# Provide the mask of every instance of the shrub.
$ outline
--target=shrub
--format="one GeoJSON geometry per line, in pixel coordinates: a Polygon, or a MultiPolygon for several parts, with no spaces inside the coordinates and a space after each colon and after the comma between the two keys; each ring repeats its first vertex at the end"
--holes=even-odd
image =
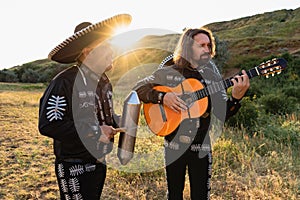
{"type": "Polygon", "coordinates": [[[254,131],[256,126],[257,120],[259,115],[259,111],[254,101],[251,101],[249,97],[244,97],[241,103],[242,105],[242,106],[236,115],[235,115],[228,120],[227,123],[230,126],[236,126],[240,127],[242,126],[249,130],[250,130],[254,131]]]}
{"type": "Polygon", "coordinates": [[[28,83],[37,83],[39,78],[39,74],[35,71],[31,69],[26,69],[22,75],[21,78],[21,82],[28,83]]]}
{"type": "Polygon", "coordinates": [[[299,122],[292,121],[290,122],[287,121],[281,124],[278,120],[275,119],[267,126],[262,127],[262,131],[264,134],[264,136],[273,141],[275,141],[281,144],[287,145],[292,145],[292,147],[298,148],[300,144],[299,133],[299,122]]]}
{"type": "Polygon", "coordinates": [[[5,70],[6,69],[0,71],[0,82],[18,82],[18,78],[16,74],[13,71],[5,70]]]}
{"type": "Polygon", "coordinates": [[[283,89],[283,93],[287,96],[294,97],[298,99],[299,101],[300,97],[300,86],[288,86],[283,89]]]}
{"type": "Polygon", "coordinates": [[[272,93],[263,96],[258,100],[264,109],[266,113],[277,114],[281,114],[292,113],[295,109],[296,104],[297,100],[295,97],[286,96],[284,93],[272,93]]]}

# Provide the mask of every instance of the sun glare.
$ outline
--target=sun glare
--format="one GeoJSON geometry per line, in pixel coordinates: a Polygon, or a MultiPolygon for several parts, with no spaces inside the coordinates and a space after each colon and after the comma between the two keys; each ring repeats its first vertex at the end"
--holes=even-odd
{"type": "Polygon", "coordinates": [[[117,47],[123,49],[127,49],[131,47],[137,42],[139,38],[135,35],[134,31],[128,31],[128,27],[124,26],[126,27],[120,27],[117,29],[115,31],[114,35],[111,40],[111,43],[117,47]]]}

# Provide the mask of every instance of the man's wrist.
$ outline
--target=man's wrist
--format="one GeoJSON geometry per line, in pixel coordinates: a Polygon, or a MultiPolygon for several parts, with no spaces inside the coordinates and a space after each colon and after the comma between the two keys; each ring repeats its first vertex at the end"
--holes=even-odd
{"type": "Polygon", "coordinates": [[[163,100],[165,93],[163,92],[159,92],[158,95],[158,99],[157,103],[159,104],[163,104],[163,100]]]}
{"type": "Polygon", "coordinates": [[[241,103],[239,102],[243,99],[241,98],[242,99],[237,99],[232,96],[231,97],[231,101],[235,104],[241,103]]]}

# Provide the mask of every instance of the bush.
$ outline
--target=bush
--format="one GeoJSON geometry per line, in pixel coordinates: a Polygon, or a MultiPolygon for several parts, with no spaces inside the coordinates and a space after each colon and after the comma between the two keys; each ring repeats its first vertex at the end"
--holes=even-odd
{"type": "Polygon", "coordinates": [[[260,103],[264,109],[266,113],[277,114],[285,114],[294,112],[296,105],[297,99],[294,97],[288,96],[283,93],[271,93],[273,94],[268,94],[261,97],[259,100],[260,103]]]}
{"type": "Polygon", "coordinates": [[[291,145],[292,147],[299,148],[300,142],[299,135],[300,137],[299,130],[299,122],[293,121],[287,122],[287,121],[281,124],[278,119],[273,119],[275,120],[270,120],[273,122],[269,122],[268,126],[266,126],[262,127],[262,131],[265,137],[266,137],[281,144],[288,145],[286,146],[291,145]]]}
{"type": "Polygon", "coordinates": [[[288,86],[283,89],[283,93],[287,96],[294,97],[298,99],[299,102],[300,96],[300,86],[288,86]]]}
{"type": "Polygon", "coordinates": [[[37,83],[39,79],[39,74],[35,71],[31,69],[26,69],[22,75],[21,78],[21,82],[28,83],[37,83]]]}
{"type": "Polygon", "coordinates": [[[264,88],[261,86],[264,84],[263,81],[261,81],[258,77],[258,79],[250,83],[250,87],[247,92],[246,95],[250,97],[251,99],[260,98],[264,93],[264,88]]]}
{"type": "Polygon", "coordinates": [[[254,131],[256,126],[257,121],[259,114],[259,110],[256,105],[254,101],[251,101],[249,97],[244,97],[241,103],[242,105],[242,106],[236,115],[235,115],[228,120],[227,123],[230,126],[236,126],[240,127],[242,126],[249,130],[254,131]]]}
{"type": "Polygon", "coordinates": [[[222,69],[227,61],[229,57],[228,44],[228,42],[223,40],[222,41],[216,36],[215,35],[216,47],[216,56],[214,58],[215,64],[219,67],[217,68],[222,69]]]}
{"type": "Polygon", "coordinates": [[[16,74],[13,71],[5,70],[6,69],[0,71],[0,82],[18,82],[18,78],[16,74]]]}

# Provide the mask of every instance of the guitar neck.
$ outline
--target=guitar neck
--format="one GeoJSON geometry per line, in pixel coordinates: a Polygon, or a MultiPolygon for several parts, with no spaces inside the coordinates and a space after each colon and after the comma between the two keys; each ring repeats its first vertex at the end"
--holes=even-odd
{"type": "MultiPolygon", "coordinates": [[[[247,71],[246,72],[247,76],[248,74],[249,79],[253,78],[260,75],[259,72],[256,67],[251,69],[247,71]]],[[[233,82],[231,81],[234,77],[235,76],[231,77],[225,80],[224,80],[220,82],[224,85],[224,89],[226,89],[232,86],[233,86],[233,82]]],[[[241,72],[237,75],[242,75],[242,72],[241,72]]],[[[218,84],[220,84],[219,82],[218,84]]],[[[216,92],[218,92],[217,90],[216,92]]]]}
{"type": "MultiPolygon", "coordinates": [[[[223,80],[219,82],[215,82],[200,90],[196,91],[195,90],[196,100],[197,100],[201,99],[215,93],[228,88],[232,86],[233,86],[233,82],[231,80],[235,77],[230,77],[229,79],[223,80]]],[[[250,79],[260,75],[259,70],[258,72],[257,67],[256,67],[246,71],[246,72],[249,78],[250,79]]],[[[241,72],[237,75],[242,75],[242,72],[241,72]]]]}

